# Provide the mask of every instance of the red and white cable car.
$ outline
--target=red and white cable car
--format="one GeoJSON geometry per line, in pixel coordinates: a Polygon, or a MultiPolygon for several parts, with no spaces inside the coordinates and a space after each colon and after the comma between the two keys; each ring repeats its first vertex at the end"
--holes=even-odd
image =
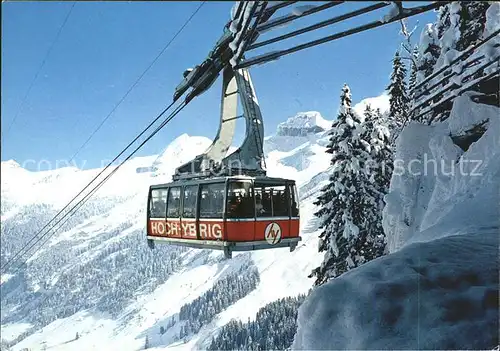
{"type": "MultiPolygon", "coordinates": [[[[243,68],[235,70],[229,65],[222,65],[220,60],[223,49],[217,49],[210,53],[219,56],[207,59],[202,65],[186,72],[174,95],[174,101],[189,88],[193,88],[186,99],[190,99],[209,88],[222,68],[222,95],[219,130],[211,146],[193,160],[177,168],[172,183],[150,186],[147,216],[147,243],[152,249],[157,241],[181,246],[224,250],[226,257],[230,258],[232,251],[241,251],[285,247],[293,251],[301,239],[299,235],[299,200],[294,180],[266,177],[263,147],[263,122],[259,106],[248,70],[243,68]],[[240,147],[227,156],[228,149],[232,144],[236,123],[241,118],[246,120],[246,135],[240,147]],[[242,114],[238,115],[238,96],[241,100],[242,114]]],[[[218,45],[228,46],[229,42],[225,35],[218,45]]]]}
{"type": "Polygon", "coordinates": [[[297,191],[294,180],[264,177],[232,176],[193,181],[185,181],[151,186],[149,195],[148,208],[147,238],[151,245],[155,241],[162,241],[182,246],[224,250],[226,257],[230,258],[233,251],[243,251],[283,247],[289,247],[292,252],[299,241],[299,212],[297,191]]]}

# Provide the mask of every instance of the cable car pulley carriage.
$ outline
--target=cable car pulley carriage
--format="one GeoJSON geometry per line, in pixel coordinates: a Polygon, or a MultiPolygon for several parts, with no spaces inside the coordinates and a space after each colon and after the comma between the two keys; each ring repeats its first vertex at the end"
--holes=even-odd
{"type": "Polygon", "coordinates": [[[248,69],[234,69],[228,63],[233,55],[229,45],[233,37],[226,25],[226,30],[207,60],[200,65],[184,73],[184,79],[176,90],[174,101],[189,88],[193,88],[186,98],[187,101],[207,90],[222,72],[222,94],[219,131],[208,149],[193,160],[177,168],[171,183],[152,185],[149,190],[147,216],[147,239],[149,247],[154,248],[156,242],[198,248],[223,250],[226,257],[231,258],[232,252],[285,247],[293,251],[301,239],[299,235],[299,201],[295,180],[267,177],[266,173],[263,148],[263,120],[248,69]],[[233,152],[227,155],[233,140],[236,123],[239,118],[244,118],[246,123],[246,134],[241,146],[233,152]],[[238,96],[242,104],[243,115],[237,116],[238,96]]]}

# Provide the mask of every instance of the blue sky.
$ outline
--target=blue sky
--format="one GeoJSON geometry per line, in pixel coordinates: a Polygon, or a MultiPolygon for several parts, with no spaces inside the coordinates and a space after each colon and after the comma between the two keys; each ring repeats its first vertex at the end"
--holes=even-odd
{"type": "MultiPolygon", "coordinates": [[[[2,161],[13,159],[29,169],[42,160],[45,168],[55,167],[56,161],[67,160],[72,156],[194,10],[199,6],[199,2],[77,2],[9,133],[4,134],[17,112],[28,87],[73,2],[3,2],[2,9],[2,161]]],[[[278,123],[300,111],[318,110],[327,120],[335,117],[341,87],[345,81],[351,86],[354,103],[366,97],[381,95],[388,83],[392,58],[402,38],[399,34],[399,24],[395,23],[371,31],[358,34],[290,55],[272,63],[250,68],[265,123],[265,135],[272,135],[278,123]]],[[[159,111],[171,102],[174,89],[180,81],[184,70],[202,62],[221,34],[234,2],[207,2],[91,141],[76,157],[74,164],[81,168],[99,167],[102,161],[111,159],[141,131],[159,111]]],[[[174,139],[183,133],[213,137],[218,127],[220,92],[220,79],[208,92],[196,99],[141,150],[138,155],[158,154],[174,139]]],[[[330,34],[381,16],[387,9],[374,13],[272,46],[270,51],[330,34]]],[[[321,18],[357,7],[355,2],[332,8],[325,14],[289,26],[274,33],[285,32],[321,18]]],[[[411,25],[419,22],[416,38],[425,24],[434,21],[436,14],[430,12],[409,20],[411,25]]]]}

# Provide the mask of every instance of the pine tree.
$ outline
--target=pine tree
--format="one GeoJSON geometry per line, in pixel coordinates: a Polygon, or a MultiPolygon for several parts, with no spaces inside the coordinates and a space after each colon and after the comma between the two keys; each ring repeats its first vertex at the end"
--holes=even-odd
{"type": "Polygon", "coordinates": [[[366,222],[364,226],[365,230],[364,232],[365,236],[360,238],[360,242],[364,245],[363,252],[366,262],[381,256],[385,253],[386,243],[386,239],[382,224],[382,212],[385,204],[384,197],[388,192],[393,169],[393,151],[390,141],[390,134],[387,122],[383,117],[379,110],[373,111],[368,104],[364,112],[365,120],[363,126],[364,133],[361,138],[369,145],[370,159],[371,165],[365,166],[369,173],[369,181],[372,185],[371,192],[372,197],[366,197],[364,209],[366,222]]]}
{"type": "Polygon", "coordinates": [[[398,133],[406,121],[408,114],[408,100],[406,82],[406,76],[407,70],[398,52],[396,52],[393,61],[393,67],[391,77],[391,82],[387,88],[390,96],[390,103],[389,118],[393,120],[397,128],[398,133]]]}
{"type": "Polygon", "coordinates": [[[314,204],[321,208],[314,214],[322,219],[319,247],[319,252],[325,252],[324,260],[320,266],[314,269],[310,276],[316,276],[315,286],[322,284],[330,279],[338,276],[360,264],[359,255],[359,238],[360,230],[365,222],[365,218],[363,206],[373,190],[363,170],[370,155],[360,137],[363,131],[361,126],[362,120],[354,112],[351,106],[351,96],[349,87],[345,84],[342,90],[340,107],[338,117],[334,122],[330,134],[330,142],[327,147],[327,152],[332,154],[330,182],[322,190],[314,204]]]}

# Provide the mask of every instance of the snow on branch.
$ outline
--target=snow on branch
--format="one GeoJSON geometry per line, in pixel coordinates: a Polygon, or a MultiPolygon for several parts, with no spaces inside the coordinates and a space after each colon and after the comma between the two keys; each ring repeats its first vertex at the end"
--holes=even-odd
{"type": "Polygon", "coordinates": [[[411,60],[413,65],[417,65],[416,58],[414,54],[413,53],[413,47],[411,43],[412,36],[416,30],[418,26],[418,20],[417,23],[411,31],[409,31],[407,26],[406,23],[406,19],[402,19],[400,20],[401,28],[400,33],[405,39],[405,43],[404,41],[401,45],[404,50],[408,55],[408,57],[401,57],[410,60],[411,60]]]}
{"type": "Polygon", "coordinates": [[[405,9],[403,8],[402,3],[401,1],[392,1],[388,13],[384,15],[381,21],[384,23],[386,23],[395,18],[402,15],[403,14],[405,9]]]}

